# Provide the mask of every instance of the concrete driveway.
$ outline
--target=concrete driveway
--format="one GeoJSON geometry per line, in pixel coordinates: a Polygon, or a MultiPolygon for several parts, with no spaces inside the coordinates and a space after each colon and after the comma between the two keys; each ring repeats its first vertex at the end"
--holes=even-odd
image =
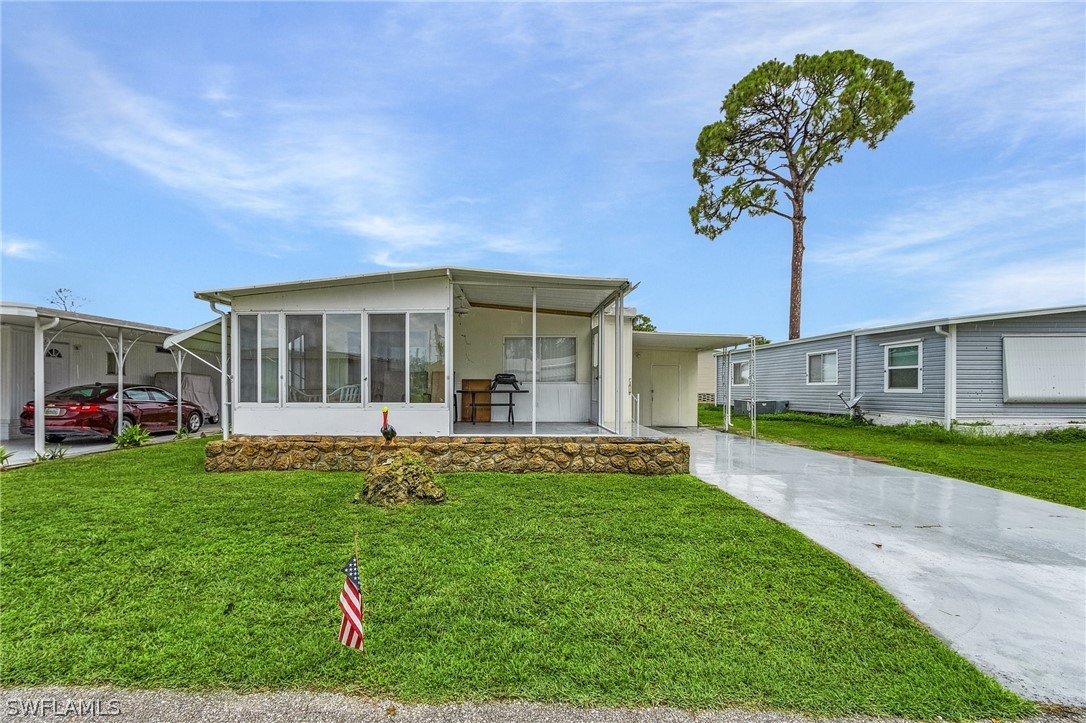
{"type": "Polygon", "coordinates": [[[808,536],[875,579],[951,647],[1012,690],[1036,701],[1086,706],[1086,512],[961,481],[800,448],[748,439],[705,429],[689,429],[675,434],[690,444],[692,473],[808,536]]]}
{"type": "MultiPolygon", "coordinates": [[[[88,438],[68,438],[59,444],[65,451],[64,458],[109,451],[115,449],[112,441],[108,441],[88,438]]],[[[8,460],[7,467],[12,468],[35,462],[36,457],[33,444],[33,438],[29,436],[21,436],[2,443],[9,452],[14,452],[14,456],[8,460]]],[[[155,433],[147,444],[156,444],[174,441],[176,436],[172,433],[155,433]]],[[[221,434],[221,427],[217,425],[206,425],[197,433],[192,436],[211,436],[221,434]]],[[[58,446],[52,443],[47,443],[45,448],[50,449],[58,446]]]]}

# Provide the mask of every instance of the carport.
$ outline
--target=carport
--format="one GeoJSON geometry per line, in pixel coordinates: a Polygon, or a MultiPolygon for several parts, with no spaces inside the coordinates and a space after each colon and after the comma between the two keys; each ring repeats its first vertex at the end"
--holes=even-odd
{"type": "Polygon", "coordinates": [[[211,308],[220,314],[220,318],[209,321],[187,330],[173,333],[164,340],[163,346],[171,352],[178,361],[179,370],[187,355],[220,373],[220,422],[224,439],[230,439],[231,406],[228,402],[231,376],[227,372],[229,356],[229,330],[226,313],[218,310],[213,303],[211,308]]]}
{"type": "MultiPolygon", "coordinates": [[[[0,305],[0,325],[4,331],[3,366],[5,370],[0,390],[3,398],[0,402],[5,414],[17,418],[17,411],[26,397],[15,376],[25,377],[28,370],[33,379],[34,431],[34,450],[37,455],[45,453],[45,436],[46,357],[56,342],[66,334],[76,334],[81,339],[91,336],[101,339],[115,362],[118,413],[117,422],[119,429],[123,416],[123,394],[125,387],[125,363],[133,349],[140,343],[161,347],[168,337],[176,333],[175,329],[45,307],[5,302],[0,305]],[[26,353],[25,345],[13,342],[13,334],[23,334],[32,329],[31,353],[26,353]]],[[[76,378],[68,380],[74,384],[89,383],[100,375],[99,369],[84,361],[84,368],[77,369],[76,378]]],[[[185,356],[173,351],[174,366],[180,379],[185,356]]],[[[180,395],[178,395],[178,429],[181,423],[180,395]]]]}

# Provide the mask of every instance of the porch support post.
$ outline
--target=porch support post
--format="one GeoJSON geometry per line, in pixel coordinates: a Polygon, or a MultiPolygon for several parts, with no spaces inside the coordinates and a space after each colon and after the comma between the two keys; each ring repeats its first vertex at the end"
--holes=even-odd
{"type": "Polygon", "coordinates": [[[44,412],[45,404],[45,345],[44,332],[55,327],[59,324],[60,318],[54,318],[44,326],[40,318],[35,318],[34,335],[33,365],[34,375],[34,447],[36,455],[45,455],[45,416],[44,412]]]}
{"type": "MultiPolygon", "coordinates": [[[[220,352],[220,365],[221,369],[220,386],[220,400],[219,421],[222,429],[223,439],[226,440],[230,438],[230,407],[227,399],[229,390],[230,368],[228,356],[228,313],[218,308],[215,301],[208,301],[210,308],[220,316],[220,333],[221,337],[220,352]]],[[[280,365],[284,364],[284,355],[280,353],[280,365]]],[[[285,338],[282,334],[282,329],[280,329],[280,340],[285,338]]]]}
{"type": "Polygon", "coordinates": [[[536,288],[532,287],[532,367],[533,371],[532,378],[533,382],[532,395],[532,435],[536,435],[537,413],[537,406],[539,391],[539,368],[537,360],[537,295],[536,288]]]}
{"type": "Polygon", "coordinates": [[[124,390],[123,381],[123,375],[124,363],[126,356],[124,352],[123,335],[123,329],[118,327],[117,347],[115,351],[115,357],[117,365],[117,407],[116,434],[120,434],[122,430],[123,416],[123,394],[124,390]]]}
{"type": "Polygon", "coordinates": [[[616,392],[615,405],[615,430],[620,436],[623,432],[623,406],[622,401],[625,378],[622,366],[623,362],[622,349],[623,345],[624,317],[623,293],[621,291],[616,298],[615,307],[616,328],[615,341],[616,392]]]}
{"type": "Polygon", "coordinates": [[[597,343],[598,345],[597,383],[598,395],[598,414],[597,423],[601,428],[605,428],[604,409],[605,390],[604,385],[606,376],[604,373],[605,365],[605,351],[606,345],[605,322],[605,316],[604,309],[601,307],[599,311],[597,343]]]}

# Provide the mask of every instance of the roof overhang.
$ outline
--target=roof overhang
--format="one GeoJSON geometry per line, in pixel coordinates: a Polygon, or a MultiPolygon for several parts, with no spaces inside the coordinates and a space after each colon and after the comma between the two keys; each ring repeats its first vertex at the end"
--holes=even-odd
{"type": "Polygon", "coordinates": [[[633,350],[648,349],[700,351],[720,349],[725,347],[748,343],[751,335],[725,334],[714,334],[671,332],[652,332],[634,331],[633,336],[633,350]]]}
{"type": "Polygon", "coordinates": [[[467,309],[473,307],[524,310],[532,309],[533,289],[536,309],[542,313],[564,313],[589,316],[619,292],[627,293],[635,288],[627,279],[560,275],[454,267],[434,267],[430,268],[386,272],[201,291],[195,293],[196,298],[231,305],[238,297],[349,286],[360,286],[377,283],[399,283],[426,278],[445,277],[453,284],[456,308],[467,309]]]}
{"type": "Polygon", "coordinates": [[[145,335],[168,336],[177,332],[174,328],[151,325],[108,317],[104,317],[59,309],[9,302],[0,302],[0,319],[6,325],[25,326],[32,327],[37,319],[51,320],[56,318],[61,322],[57,329],[80,331],[98,331],[102,333],[115,332],[120,330],[137,332],[145,335]]]}

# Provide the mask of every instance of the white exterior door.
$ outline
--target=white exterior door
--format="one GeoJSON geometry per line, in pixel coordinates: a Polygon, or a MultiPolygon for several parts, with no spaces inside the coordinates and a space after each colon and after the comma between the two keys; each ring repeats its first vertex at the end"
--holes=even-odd
{"type": "Polygon", "coordinates": [[[55,342],[46,349],[44,358],[45,366],[45,390],[47,394],[70,386],[70,344],[55,342]]]}
{"type": "Polygon", "coordinates": [[[651,370],[651,426],[679,426],[679,367],[675,365],[652,365],[651,370]]]}

